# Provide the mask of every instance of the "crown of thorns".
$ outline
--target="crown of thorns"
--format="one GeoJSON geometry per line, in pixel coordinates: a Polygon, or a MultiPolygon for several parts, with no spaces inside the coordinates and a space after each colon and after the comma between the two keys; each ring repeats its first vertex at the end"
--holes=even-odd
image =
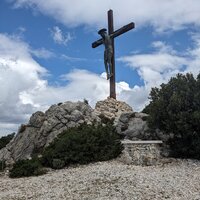
{"type": "Polygon", "coordinates": [[[107,31],[108,30],[104,28],[100,30],[99,29],[98,34],[99,34],[103,33],[107,31]]]}

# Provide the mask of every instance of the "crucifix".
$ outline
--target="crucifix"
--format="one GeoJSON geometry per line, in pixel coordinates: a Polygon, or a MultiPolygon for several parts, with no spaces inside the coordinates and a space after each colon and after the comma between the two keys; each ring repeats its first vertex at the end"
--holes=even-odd
{"type": "Polygon", "coordinates": [[[105,31],[107,31],[105,28],[100,30],[98,33],[100,34],[102,38],[92,43],[92,48],[95,48],[102,44],[104,44],[105,48],[104,55],[104,61],[107,74],[107,79],[110,79],[110,97],[116,99],[115,72],[115,65],[114,46],[114,38],[134,28],[135,28],[135,24],[132,22],[115,31],[114,30],[113,16],[113,12],[114,11],[110,10],[108,12],[108,33],[105,31]]]}

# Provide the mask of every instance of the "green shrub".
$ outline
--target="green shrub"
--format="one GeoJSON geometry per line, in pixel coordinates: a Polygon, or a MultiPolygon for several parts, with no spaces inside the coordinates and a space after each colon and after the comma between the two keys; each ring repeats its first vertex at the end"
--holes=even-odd
{"type": "Polygon", "coordinates": [[[143,121],[147,121],[148,120],[148,116],[143,116],[142,119],[143,121]]]}
{"type": "Polygon", "coordinates": [[[114,121],[114,118],[111,119],[107,117],[103,114],[100,114],[99,117],[101,119],[101,123],[109,125],[112,125],[114,121]]]}
{"type": "Polygon", "coordinates": [[[0,140],[0,149],[1,149],[7,145],[12,139],[14,137],[15,133],[11,133],[13,134],[10,134],[6,136],[1,137],[0,140]]]}
{"type": "Polygon", "coordinates": [[[97,161],[103,161],[111,159],[117,157],[121,153],[122,147],[117,134],[112,125],[108,124],[104,126],[100,125],[97,126],[93,125],[88,125],[84,124],[78,127],[69,129],[61,134],[60,134],[58,138],[44,150],[42,159],[42,163],[46,166],[50,167],[55,169],[62,168],[71,164],[84,164],[97,161]]]}
{"type": "Polygon", "coordinates": [[[88,105],[89,105],[89,104],[88,100],[84,98],[83,102],[88,105]]]}
{"type": "Polygon", "coordinates": [[[192,74],[187,74],[185,75],[179,74],[175,77],[171,78],[167,84],[162,84],[160,88],[152,88],[150,95],[150,104],[142,111],[149,114],[148,120],[149,126],[153,129],[157,128],[161,130],[167,134],[173,133],[174,137],[169,142],[171,149],[171,155],[175,157],[189,158],[193,158],[200,159],[200,73],[195,80],[192,74]]]}
{"type": "Polygon", "coordinates": [[[38,159],[34,159],[30,160],[20,160],[16,162],[13,166],[13,167],[10,171],[9,177],[13,178],[26,177],[32,176],[36,176],[40,175],[45,174],[45,170],[41,168],[43,167],[42,166],[38,159]]]}
{"type": "Polygon", "coordinates": [[[178,137],[176,135],[175,138],[169,140],[169,142],[171,149],[171,156],[179,158],[190,158],[199,159],[200,161],[200,135],[196,133],[191,134],[187,134],[187,133],[183,135],[178,137]]]}
{"type": "Polygon", "coordinates": [[[59,159],[53,159],[52,162],[52,168],[57,169],[61,169],[65,166],[65,162],[63,160],[59,159]]]}
{"type": "Polygon", "coordinates": [[[4,171],[4,170],[6,167],[5,161],[0,160],[0,171],[4,171]]]}

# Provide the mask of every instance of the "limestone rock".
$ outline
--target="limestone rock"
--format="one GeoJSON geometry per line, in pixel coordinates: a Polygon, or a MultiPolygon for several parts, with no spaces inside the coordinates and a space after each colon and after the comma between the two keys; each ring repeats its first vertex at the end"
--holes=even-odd
{"type": "Polygon", "coordinates": [[[153,132],[149,129],[147,122],[148,115],[144,113],[140,113],[128,112],[126,113],[122,113],[116,123],[116,129],[119,134],[123,135],[125,139],[134,140],[162,140],[163,142],[161,149],[161,155],[165,157],[168,157],[170,153],[169,149],[170,149],[169,145],[167,145],[167,141],[175,135],[171,134],[168,135],[158,129],[153,132]]]}
{"type": "Polygon", "coordinates": [[[105,118],[114,119],[114,125],[118,133],[125,136],[126,139],[135,140],[140,140],[163,139],[163,136],[167,141],[167,136],[164,136],[163,133],[158,131],[152,133],[149,131],[146,119],[149,115],[142,113],[134,113],[132,109],[129,105],[124,102],[118,101],[112,98],[105,99],[107,100],[97,102],[95,109],[93,109],[85,102],[71,102],[69,101],[55,105],[53,105],[44,113],[40,111],[33,114],[27,124],[22,124],[19,129],[16,135],[8,145],[4,148],[0,150],[0,160],[6,160],[7,163],[12,163],[20,159],[29,159],[33,152],[37,152],[41,150],[45,147],[49,145],[58,135],[69,128],[78,126],[83,123],[91,124],[94,122],[104,122],[100,120],[102,114],[105,118]]]}
{"type": "Polygon", "coordinates": [[[35,113],[31,116],[31,117],[29,121],[29,122],[28,126],[32,127],[39,128],[41,127],[45,119],[45,114],[43,112],[39,111],[35,113]]]}
{"type": "Polygon", "coordinates": [[[146,119],[148,116],[148,115],[144,113],[139,113],[130,112],[126,113],[122,113],[120,117],[116,126],[117,132],[122,135],[124,135],[126,139],[135,140],[142,140],[140,139],[147,140],[156,139],[154,134],[150,133],[150,131],[147,124],[146,119]]]}
{"type": "Polygon", "coordinates": [[[98,123],[101,119],[94,113],[92,108],[87,104],[83,102],[77,102],[73,103],[73,102],[68,101],[57,105],[53,105],[44,113],[39,111],[33,114],[30,118],[29,122],[25,125],[21,125],[16,135],[10,143],[4,148],[0,150],[0,160],[6,160],[7,163],[12,163],[17,160],[22,159],[29,159],[33,152],[41,149],[48,145],[61,133],[71,127],[77,126],[83,123],[91,124],[95,119],[98,123]]]}
{"type": "Polygon", "coordinates": [[[127,103],[111,98],[108,97],[106,100],[102,101],[98,101],[96,104],[95,108],[95,112],[99,115],[101,114],[110,119],[115,119],[116,122],[118,118],[119,118],[122,113],[127,112],[133,112],[133,110],[127,103]]]}

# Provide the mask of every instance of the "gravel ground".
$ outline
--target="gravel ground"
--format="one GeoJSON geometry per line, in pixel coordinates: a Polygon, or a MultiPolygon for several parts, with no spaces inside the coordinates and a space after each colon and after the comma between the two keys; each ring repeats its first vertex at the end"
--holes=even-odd
{"type": "Polygon", "coordinates": [[[139,166],[127,165],[115,160],[107,162],[100,162],[88,165],[66,168],[66,169],[51,171],[46,175],[35,177],[12,179],[5,175],[0,175],[0,200],[24,200],[28,199],[49,200],[110,200],[160,200],[164,199],[179,200],[200,200],[200,161],[190,160],[178,160],[172,159],[171,162],[165,160],[165,164],[154,166],[143,167],[139,166]]]}

